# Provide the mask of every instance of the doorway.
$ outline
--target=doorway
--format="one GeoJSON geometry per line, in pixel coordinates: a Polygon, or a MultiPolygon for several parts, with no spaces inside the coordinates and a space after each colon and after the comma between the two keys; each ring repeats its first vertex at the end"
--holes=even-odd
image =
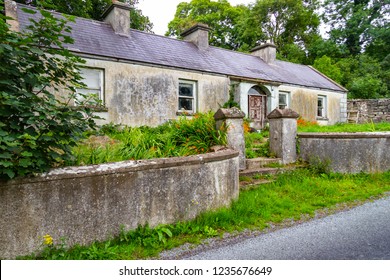
{"type": "Polygon", "coordinates": [[[251,121],[251,126],[256,129],[260,129],[264,128],[266,122],[267,106],[267,96],[265,92],[258,86],[254,86],[249,90],[248,95],[248,111],[249,117],[251,121]]]}

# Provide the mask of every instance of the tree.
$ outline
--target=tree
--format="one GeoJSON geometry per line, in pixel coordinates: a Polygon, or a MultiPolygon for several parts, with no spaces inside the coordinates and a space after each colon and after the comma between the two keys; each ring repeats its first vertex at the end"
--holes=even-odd
{"type": "MultiPolygon", "coordinates": [[[[316,9],[319,7],[318,0],[257,0],[251,11],[250,18],[256,25],[259,30],[257,33],[262,35],[258,40],[270,40],[275,43],[278,48],[279,57],[288,60],[294,58],[289,55],[291,49],[298,51],[293,45],[298,46],[301,51],[306,51],[311,42],[317,38],[318,34],[318,29],[320,22],[319,16],[316,13],[316,9]]],[[[295,61],[299,63],[304,61],[295,61]]]]}
{"type": "Polygon", "coordinates": [[[314,62],[313,66],[318,70],[329,77],[330,78],[339,83],[340,83],[342,78],[342,74],[339,67],[334,63],[333,64],[332,59],[325,55],[320,58],[317,58],[314,62]]]}
{"type": "Polygon", "coordinates": [[[389,96],[389,89],[384,76],[387,73],[383,73],[381,66],[375,59],[365,54],[362,54],[354,57],[345,58],[340,60],[335,64],[340,68],[342,75],[341,83],[349,90],[349,98],[361,98],[365,99],[370,98],[377,98],[389,96]]]}
{"type": "MultiPolygon", "coordinates": [[[[112,2],[112,0],[69,0],[65,1],[61,0],[48,0],[44,1],[39,1],[39,2],[44,3],[46,8],[49,8],[58,12],[75,16],[100,20],[104,12],[109,6],[112,2]]],[[[140,9],[135,8],[130,11],[131,23],[131,28],[139,30],[148,32],[152,32],[153,25],[150,21],[148,17],[143,15],[140,9]]],[[[16,2],[33,5],[35,6],[38,1],[37,0],[16,0],[16,2]]],[[[139,0],[120,0],[120,2],[127,3],[134,7],[139,4],[139,0]]]]}
{"type": "Polygon", "coordinates": [[[232,7],[227,0],[220,0],[216,1],[206,0],[193,0],[189,3],[183,2],[178,5],[174,18],[168,25],[168,32],[164,35],[179,37],[182,32],[197,23],[203,23],[208,25],[212,30],[210,36],[210,44],[214,46],[236,50],[240,48],[242,41],[238,39],[237,24],[241,16],[249,10],[244,6],[240,6],[232,7]]]}
{"type": "Polygon", "coordinates": [[[373,35],[377,29],[383,29],[388,22],[388,14],[390,6],[389,0],[326,0],[324,4],[325,10],[324,17],[324,21],[331,26],[330,36],[332,40],[339,44],[345,44],[350,54],[354,56],[360,54],[364,48],[366,44],[373,41],[373,35]]]}
{"type": "MultiPolygon", "coordinates": [[[[0,178],[7,179],[19,176],[24,176],[45,171],[54,166],[71,159],[71,149],[82,136],[84,131],[95,128],[92,109],[87,106],[94,104],[88,97],[82,102],[77,102],[76,95],[76,87],[81,87],[81,77],[79,73],[79,66],[85,62],[64,48],[62,44],[70,44],[74,41],[68,36],[70,28],[67,24],[69,17],[55,17],[47,11],[40,10],[41,18],[38,22],[33,20],[25,32],[20,33],[12,31],[6,21],[6,17],[0,12],[0,70],[1,74],[0,87],[0,178]],[[58,95],[59,91],[63,92],[62,99],[58,95]],[[70,106],[75,101],[77,106],[70,106]]],[[[31,9],[24,12],[34,13],[31,9]]]]}

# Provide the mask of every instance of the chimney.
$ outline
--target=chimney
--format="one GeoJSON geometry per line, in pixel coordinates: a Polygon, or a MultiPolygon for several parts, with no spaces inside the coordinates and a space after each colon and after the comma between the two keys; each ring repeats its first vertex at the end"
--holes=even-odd
{"type": "Polygon", "coordinates": [[[116,33],[123,36],[129,36],[130,34],[130,11],[132,8],[130,5],[116,1],[113,0],[113,2],[109,8],[104,12],[103,16],[102,16],[104,21],[110,23],[115,32],[116,33]]]}
{"type": "Polygon", "coordinates": [[[209,46],[209,32],[211,29],[207,24],[203,24],[199,23],[188,29],[181,34],[181,37],[183,37],[183,40],[194,43],[201,51],[207,50],[209,46]]]}
{"type": "Polygon", "coordinates": [[[260,45],[256,47],[251,50],[251,54],[259,57],[269,64],[270,63],[272,64],[276,59],[276,45],[275,45],[269,41],[268,41],[264,44],[260,45]]]}
{"type": "Polygon", "coordinates": [[[19,25],[17,13],[17,6],[15,1],[7,0],[5,0],[4,4],[4,8],[5,14],[6,16],[11,18],[13,19],[7,19],[6,21],[10,26],[10,30],[18,32],[19,30],[19,25]]]}

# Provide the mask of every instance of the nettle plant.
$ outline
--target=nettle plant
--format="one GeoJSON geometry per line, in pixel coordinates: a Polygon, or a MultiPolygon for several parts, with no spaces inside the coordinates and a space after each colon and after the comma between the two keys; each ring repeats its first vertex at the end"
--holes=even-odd
{"type": "MultiPolygon", "coordinates": [[[[31,20],[30,26],[23,32],[12,31],[6,21],[7,17],[0,12],[0,145],[0,179],[6,180],[16,177],[30,175],[43,172],[66,161],[70,160],[72,147],[79,141],[84,131],[95,128],[93,109],[88,105],[97,104],[89,98],[84,98],[81,103],[76,100],[76,88],[83,86],[78,68],[85,62],[67,50],[64,46],[73,42],[69,35],[70,27],[66,24],[73,19],[65,16],[58,18],[46,11],[39,9],[39,20],[31,20]],[[60,91],[64,93],[61,98],[56,97],[60,91]]],[[[35,14],[33,10],[23,9],[27,13],[35,14]]],[[[4,3],[0,0],[0,8],[4,3]]]]}

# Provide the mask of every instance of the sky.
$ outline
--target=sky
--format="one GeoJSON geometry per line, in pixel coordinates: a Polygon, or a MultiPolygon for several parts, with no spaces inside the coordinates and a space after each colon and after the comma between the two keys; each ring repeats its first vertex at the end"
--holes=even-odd
{"type": "MultiPolygon", "coordinates": [[[[164,35],[168,28],[168,23],[173,20],[177,5],[182,2],[190,2],[190,0],[139,0],[139,4],[137,7],[142,10],[143,15],[148,16],[150,20],[153,24],[153,33],[160,35],[164,35]]],[[[240,4],[246,4],[253,3],[255,0],[229,0],[230,4],[234,6],[240,4]]]]}

